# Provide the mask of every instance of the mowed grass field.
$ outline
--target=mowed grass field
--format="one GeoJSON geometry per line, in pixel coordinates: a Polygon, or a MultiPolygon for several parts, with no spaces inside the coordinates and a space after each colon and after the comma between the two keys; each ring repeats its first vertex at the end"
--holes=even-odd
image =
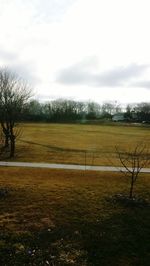
{"type": "Polygon", "coordinates": [[[115,150],[115,146],[117,145],[121,148],[130,148],[140,142],[145,142],[150,146],[150,128],[145,126],[119,125],[115,124],[111,125],[90,125],[68,124],[39,124],[37,123],[33,124],[21,124],[22,134],[17,141],[17,152],[14,160],[23,161],[30,161],[39,162],[79,164],[102,165],[120,164],[116,157],[115,150]]]}
{"type": "MultiPolygon", "coordinates": [[[[149,204],[138,204],[133,206],[125,202],[116,200],[115,195],[121,194],[128,195],[129,189],[129,180],[120,173],[115,173],[65,170],[0,167],[0,266],[24,265],[43,266],[49,265],[54,266],[80,265],[85,266],[105,266],[109,265],[116,266],[149,266],[150,256],[150,186],[149,174],[142,174],[138,180],[134,191],[136,196],[145,200],[149,204]]],[[[149,147],[150,141],[149,128],[141,126],[115,125],[88,125],[42,124],[22,124],[22,134],[17,141],[16,155],[13,161],[43,162],[106,165],[119,164],[114,153],[115,145],[128,149],[142,141],[146,142],[149,147]]]]}
{"type": "MultiPolygon", "coordinates": [[[[55,170],[43,169],[11,168],[6,168],[0,167],[0,187],[6,187],[9,193],[5,196],[0,198],[0,265],[36,265],[72,265],[97,266],[101,265],[108,266],[108,265],[121,266],[149,265],[150,259],[150,206],[144,205],[130,206],[114,200],[114,195],[119,193],[128,194],[129,188],[129,182],[127,178],[118,173],[108,173],[84,171],[55,170]]],[[[141,174],[135,189],[136,196],[143,198],[150,202],[150,178],[148,174],[141,174]]]]}

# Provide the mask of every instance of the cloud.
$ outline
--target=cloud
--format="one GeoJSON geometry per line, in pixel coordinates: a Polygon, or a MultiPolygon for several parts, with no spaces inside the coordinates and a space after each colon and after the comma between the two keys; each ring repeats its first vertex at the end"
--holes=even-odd
{"type": "Polygon", "coordinates": [[[34,66],[33,68],[32,64],[28,64],[28,65],[22,62],[18,62],[18,63],[11,64],[7,67],[10,69],[20,77],[32,86],[34,86],[38,85],[41,81],[36,75],[34,70],[34,66]]]}
{"type": "Polygon", "coordinates": [[[147,65],[143,65],[131,64],[129,65],[124,67],[124,66],[117,67],[111,70],[104,72],[103,73],[99,75],[95,75],[95,84],[98,86],[115,87],[122,86],[130,84],[131,80],[135,78],[136,77],[138,77],[144,73],[144,72],[148,67],[147,65]]]}
{"type": "Polygon", "coordinates": [[[57,74],[56,79],[57,82],[68,85],[78,85],[76,84],[83,85],[91,84],[94,76],[93,75],[91,72],[93,72],[93,71],[98,64],[98,62],[95,56],[92,56],[85,59],[85,60],[71,66],[62,70],[57,74]]]}
{"type": "MultiPolygon", "coordinates": [[[[91,63],[90,60],[87,62],[81,62],[64,69],[59,72],[56,78],[56,81],[63,84],[68,85],[85,85],[99,87],[111,87],[128,86],[130,85],[133,79],[142,75],[149,67],[149,65],[145,65],[131,64],[127,66],[124,66],[116,67],[112,69],[99,73],[93,69],[94,65],[92,60],[91,59],[91,63]],[[92,65],[92,69],[90,68],[92,65]]],[[[149,84],[148,82],[147,85],[149,84]]]]}
{"type": "Polygon", "coordinates": [[[32,5],[35,11],[35,18],[39,21],[51,21],[60,20],[67,10],[75,1],[73,0],[49,0],[42,0],[44,1],[38,0],[33,0],[32,3],[32,5]]]}
{"type": "Polygon", "coordinates": [[[150,80],[144,81],[143,80],[133,83],[132,84],[133,87],[137,87],[142,88],[150,89],[150,80]]]}
{"type": "Polygon", "coordinates": [[[33,86],[34,86],[40,83],[40,80],[35,73],[36,72],[34,66],[35,65],[31,62],[25,62],[20,59],[18,55],[14,52],[9,52],[6,50],[2,48],[0,48],[0,65],[1,67],[5,67],[9,69],[23,79],[28,82],[33,86]]]}
{"type": "Polygon", "coordinates": [[[8,62],[12,60],[15,60],[17,56],[17,54],[12,52],[9,52],[5,50],[0,48],[0,60],[3,60],[8,62]]]}
{"type": "Polygon", "coordinates": [[[87,83],[85,84],[90,83],[90,78],[92,77],[88,75],[88,72],[86,72],[79,67],[77,66],[79,65],[74,65],[76,66],[73,66],[69,68],[67,68],[59,72],[56,78],[56,81],[63,84],[68,85],[75,85],[79,84],[81,85],[87,83]]]}
{"type": "Polygon", "coordinates": [[[13,21],[10,22],[13,24],[17,22],[18,24],[22,26],[31,26],[31,23],[45,23],[49,22],[60,21],[66,12],[72,5],[75,1],[76,0],[41,0],[28,0],[24,1],[20,0],[0,0],[2,1],[1,5],[0,14],[3,19],[7,22],[9,16],[13,17],[13,21]]]}

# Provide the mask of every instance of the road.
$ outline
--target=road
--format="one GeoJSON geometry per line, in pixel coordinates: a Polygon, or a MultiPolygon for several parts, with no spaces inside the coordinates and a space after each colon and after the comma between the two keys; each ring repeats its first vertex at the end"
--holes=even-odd
{"type": "MultiPolygon", "coordinates": [[[[107,166],[98,166],[82,165],[64,164],[60,164],[44,163],[40,163],[22,162],[7,162],[1,161],[0,164],[0,166],[13,167],[24,167],[37,168],[41,168],[58,169],[63,169],[78,170],[82,170],[99,171],[116,172],[123,170],[125,171],[125,168],[121,167],[107,166]]],[[[150,168],[144,168],[140,171],[143,173],[150,173],[150,168]]]]}

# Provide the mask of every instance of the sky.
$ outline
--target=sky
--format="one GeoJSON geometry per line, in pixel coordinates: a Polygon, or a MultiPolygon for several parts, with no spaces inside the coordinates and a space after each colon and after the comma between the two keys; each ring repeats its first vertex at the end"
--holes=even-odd
{"type": "Polygon", "coordinates": [[[46,101],[58,98],[65,98],[77,100],[86,100],[99,102],[112,101],[117,101],[120,103],[127,103],[150,102],[150,36],[149,32],[150,18],[149,14],[150,6],[150,0],[25,0],[0,0],[0,67],[8,67],[12,71],[25,80],[33,89],[35,97],[41,101],[46,101]]]}

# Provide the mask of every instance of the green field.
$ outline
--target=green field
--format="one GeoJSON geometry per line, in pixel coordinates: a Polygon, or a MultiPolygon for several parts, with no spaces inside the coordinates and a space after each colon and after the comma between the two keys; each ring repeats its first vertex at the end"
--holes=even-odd
{"type": "Polygon", "coordinates": [[[150,142],[150,128],[142,126],[120,125],[90,125],[68,124],[22,124],[22,134],[17,142],[17,152],[16,156],[13,160],[26,161],[42,162],[71,163],[78,164],[111,165],[114,163],[118,164],[115,153],[115,145],[118,145],[122,148],[130,148],[138,142],[145,141],[149,146],[150,142]]]}
{"type": "MultiPolygon", "coordinates": [[[[120,266],[149,265],[150,257],[150,231],[149,227],[150,221],[150,215],[149,206],[145,205],[139,205],[131,206],[122,202],[115,201],[113,196],[119,193],[128,194],[129,186],[129,181],[118,173],[104,173],[80,171],[71,171],[40,169],[6,168],[0,167],[0,187],[4,187],[8,189],[8,194],[0,199],[0,265],[37,265],[64,265],[77,265],[92,266],[107,265],[120,266]]],[[[141,175],[135,190],[136,196],[141,197],[150,202],[150,184],[148,175],[141,175]]]]}

